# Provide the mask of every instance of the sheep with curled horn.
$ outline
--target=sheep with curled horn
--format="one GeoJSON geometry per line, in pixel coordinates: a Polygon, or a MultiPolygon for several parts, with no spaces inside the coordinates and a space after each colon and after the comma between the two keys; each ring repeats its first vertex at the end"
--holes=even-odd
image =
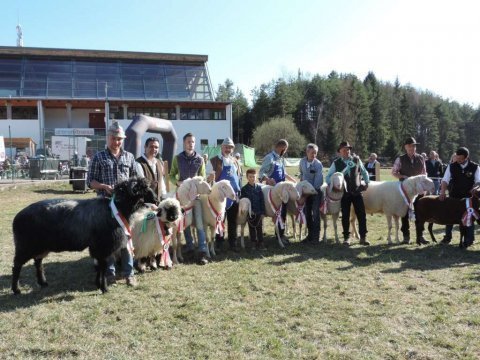
{"type": "Polygon", "coordinates": [[[12,291],[16,294],[20,294],[19,283],[19,278],[22,267],[29,259],[34,259],[38,284],[42,287],[48,286],[45,276],[42,261],[50,252],[79,251],[89,248],[90,255],[97,261],[96,285],[103,292],[107,292],[106,271],[107,259],[112,256],[122,248],[127,247],[130,240],[129,220],[134,213],[142,207],[144,203],[157,203],[156,197],[145,179],[132,178],[115,186],[111,199],[98,197],[93,199],[79,200],[54,199],[40,201],[27,206],[16,215],[13,221],[13,233],[15,249],[12,272],[12,291]]]}

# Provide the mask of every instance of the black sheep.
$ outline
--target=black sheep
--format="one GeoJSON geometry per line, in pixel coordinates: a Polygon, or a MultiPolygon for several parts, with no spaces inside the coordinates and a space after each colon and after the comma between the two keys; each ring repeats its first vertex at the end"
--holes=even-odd
{"type": "MultiPolygon", "coordinates": [[[[98,197],[93,199],[81,200],[74,200],[58,199],[39,201],[28,206],[19,212],[13,220],[13,230],[15,250],[12,272],[12,289],[15,294],[20,294],[19,279],[22,266],[33,257],[36,270],[38,284],[43,287],[48,286],[43,269],[42,260],[51,252],[74,251],[82,251],[88,247],[90,254],[98,263],[96,278],[96,285],[103,292],[107,291],[105,272],[107,259],[127,244],[128,236],[113,216],[110,204],[111,199],[98,197]]],[[[145,179],[132,178],[115,186],[113,194],[114,203],[121,214],[127,219],[146,202],[155,203],[156,197],[145,179]]]]}

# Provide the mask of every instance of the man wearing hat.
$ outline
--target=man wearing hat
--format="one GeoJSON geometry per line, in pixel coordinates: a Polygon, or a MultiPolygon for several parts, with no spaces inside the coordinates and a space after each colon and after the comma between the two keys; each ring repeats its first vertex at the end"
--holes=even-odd
{"type": "Polygon", "coordinates": [[[331,176],[336,172],[342,172],[345,178],[346,188],[343,196],[341,200],[342,224],[344,239],[344,244],[350,246],[349,238],[350,214],[350,209],[352,204],[359,223],[360,244],[367,246],[371,244],[366,240],[367,229],[365,208],[361,192],[365,190],[368,186],[369,180],[369,175],[358,156],[351,154],[352,146],[346,141],[342,141],[337,150],[340,155],[333,163],[330,167],[326,179],[327,184],[330,184],[331,176]],[[364,179],[365,185],[361,185],[360,176],[364,179]]]}
{"type": "MultiPolygon", "coordinates": [[[[231,138],[227,137],[222,143],[221,148],[221,153],[210,160],[213,168],[214,174],[209,175],[209,182],[214,175],[215,182],[223,180],[228,180],[237,196],[239,199],[241,188],[241,167],[236,158],[232,156],[235,146],[231,138]]],[[[237,251],[236,245],[237,231],[236,217],[238,210],[238,202],[227,199],[227,204],[226,217],[228,224],[228,238],[230,250],[237,251]]],[[[224,237],[217,234],[216,237],[216,241],[218,248],[223,246],[224,237]]]]}
{"type": "MultiPolygon", "coordinates": [[[[471,196],[470,192],[474,186],[480,184],[480,169],[479,165],[469,160],[469,150],[463,146],[456,150],[456,161],[449,164],[442,179],[441,188],[439,199],[443,201],[446,197],[445,193],[448,186],[449,192],[449,197],[458,199],[467,198],[471,196]]],[[[474,240],[474,221],[472,221],[472,226],[464,226],[464,235],[463,247],[467,248],[473,244],[474,240]]],[[[452,231],[453,225],[446,225],[445,235],[442,241],[443,244],[450,244],[452,237],[452,231]]]]}
{"type": "MultiPolygon", "coordinates": [[[[392,175],[402,181],[409,177],[419,175],[426,174],[425,160],[424,157],[416,152],[416,147],[419,143],[411,136],[404,141],[404,146],[406,153],[398,157],[395,161],[392,170],[392,175]]],[[[407,214],[402,218],[401,223],[402,221],[401,229],[403,236],[403,243],[407,245],[410,241],[409,216],[409,212],[407,210],[407,214]]],[[[417,239],[419,245],[428,243],[428,241],[424,239],[417,239]]]]}
{"type": "MultiPolygon", "coordinates": [[[[87,181],[87,185],[96,191],[98,196],[108,197],[112,194],[114,186],[123,181],[127,180],[131,177],[136,175],[134,155],[126,151],[121,147],[126,136],[124,130],[116,121],[107,129],[107,149],[97,152],[90,163],[87,181]]],[[[126,280],[128,286],[136,286],[137,282],[134,276],[133,267],[133,256],[127,248],[121,248],[121,255],[122,275],[126,280]]],[[[107,282],[111,284],[115,283],[115,261],[112,256],[107,263],[107,282]]]]}
{"type": "MultiPolygon", "coordinates": [[[[296,179],[287,174],[284,156],[289,146],[288,141],[284,139],[279,139],[276,144],[274,150],[269,153],[264,157],[259,173],[259,178],[260,182],[264,182],[268,185],[274,186],[277,183],[285,181],[287,179],[293,182],[297,182],[296,179]]],[[[286,223],[287,205],[285,202],[282,206],[281,213],[282,220],[284,224],[286,223]]],[[[284,230],[279,226],[277,230],[282,240],[286,244],[290,243],[284,235],[284,230]]]]}
{"type": "MultiPolygon", "coordinates": [[[[177,188],[186,179],[198,176],[205,178],[205,163],[202,156],[195,151],[196,138],[192,133],[188,133],[183,136],[183,151],[173,158],[170,173],[170,178],[172,183],[176,184],[177,188]]],[[[202,210],[202,206],[199,199],[195,199],[193,206],[193,214],[195,221],[198,237],[198,256],[197,263],[200,265],[208,265],[206,237],[203,225],[202,210]]],[[[185,257],[187,261],[193,261],[195,255],[193,239],[190,226],[184,230],[187,248],[187,252],[185,257]]]]}

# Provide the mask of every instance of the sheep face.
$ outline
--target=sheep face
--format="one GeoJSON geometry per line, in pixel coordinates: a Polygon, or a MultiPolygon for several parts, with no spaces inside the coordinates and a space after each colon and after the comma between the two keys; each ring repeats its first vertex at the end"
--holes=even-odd
{"type": "Polygon", "coordinates": [[[195,184],[197,191],[198,194],[210,194],[211,190],[211,188],[209,184],[201,177],[195,177],[191,179],[195,184]]]}
{"type": "Polygon", "coordinates": [[[435,189],[434,184],[432,180],[425,176],[424,178],[423,176],[417,184],[417,193],[421,194],[422,193],[426,192],[433,193],[435,189]]]}
{"type": "Polygon", "coordinates": [[[345,186],[345,182],[343,173],[339,172],[335,172],[331,177],[330,182],[330,191],[339,192],[343,191],[345,186]]]}
{"type": "Polygon", "coordinates": [[[157,212],[157,216],[161,222],[166,223],[172,223],[178,220],[182,214],[182,210],[180,204],[176,199],[169,198],[160,202],[157,212]]]}
{"type": "Polygon", "coordinates": [[[236,195],[229,181],[227,180],[223,180],[218,182],[213,186],[216,186],[220,194],[225,198],[227,198],[231,200],[236,200],[236,195]]]}
{"type": "Polygon", "coordinates": [[[300,196],[305,196],[307,197],[311,195],[315,195],[318,193],[317,192],[312,185],[307,181],[305,180],[298,183],[297,182],[296,188],[300,196]]]}
{"type": "Polygon", "coordinates": [[[298,200],[300,197],[300,195],[296,188],[294,184],[290,182],[281,182],[274,186],[279,186],[281,191],[280,194],[281,194],[281,198],[283,203],[287,203],[290,199],[294,200],[298,200]]]}

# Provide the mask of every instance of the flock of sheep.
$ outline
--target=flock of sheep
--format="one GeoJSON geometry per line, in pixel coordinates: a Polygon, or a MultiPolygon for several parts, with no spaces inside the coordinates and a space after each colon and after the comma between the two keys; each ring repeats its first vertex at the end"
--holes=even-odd
{"type": "MultiPolygon", "coordinates": [[[[160,202],[158,209],[154,210],[143,204],[154,202],[154,196],[144,179],[131,179],[116,186],[112,200],[99,198],[84,200],[46,200],[29,205],[15,216],[13,223],[15,250],[12,283],[12,289],[15,294],[20,293],[18,280],[22,266],[30,259],[34,259],[38,283],[41,287],[47,285],[41,261],[51,252],[70,251],[81,251],[88,247],[91,255],[98,262],[96,284],[102,292],[107,291],[105,276],[105,265],[108,258],[130,244],[142,272],[148,266],[160,266],[169,268],[183,260],[181,253],[181,236],[186,227],[195,226],[192,211],[193,203],[198,197],[202,206],[203,226],[206,232],[208,257],[216,256],[214,244],[215,234],[223,231],[226,199],[236,200],[236,196],[229,182],[225,180],[214,183],[212,187],[200,177],[194,177],[183,182],[176,192],[168,193],[168,198],[160,202]],[[127,221],[117,221],[111,216],[114,209],[127,221]]],[[[433,182],[424,175],[409,178],[402,182],[372,182],[363,194],[367,214],[382,213],[386,215],[388,224],[388,243],[392,242],[391,234],[393,217],[396,229],[395,239],[398,244],[398,221],[413,206],[411,201],[416,195],[434,191],[433,182]]],[[[281,222],[279,208],[286,203],[293,228],[293,239],[301,238],[302,213],[306,198],[317,193],[310,183],[303,181],[297,183],[287,182],[263,187],[266,215],[276,223],[281,222]],[[300,222],[300,233],[296,232],[296,220],[300,222]]],[[[340,201],[345,190],[345,182],[342,173],[334,173],[329,186],[324,184],[321,189],[324,201],[322,215],[324,226],[323,240],[326,241],[327,215],[332,215],[335,240],[338,244],[337,220],[340,212],[340,201]]],[[[250,200],[240,198],[237,222],[241,229],[240,244],[244,248],[244,229],[251,211],[250,200]]],[[[356,234],[355,217],[352,211],[351,224],[354,237],[356,234]]],[[[278,232],[276,236],[280,248],[285,246],[278,232]]]]}

